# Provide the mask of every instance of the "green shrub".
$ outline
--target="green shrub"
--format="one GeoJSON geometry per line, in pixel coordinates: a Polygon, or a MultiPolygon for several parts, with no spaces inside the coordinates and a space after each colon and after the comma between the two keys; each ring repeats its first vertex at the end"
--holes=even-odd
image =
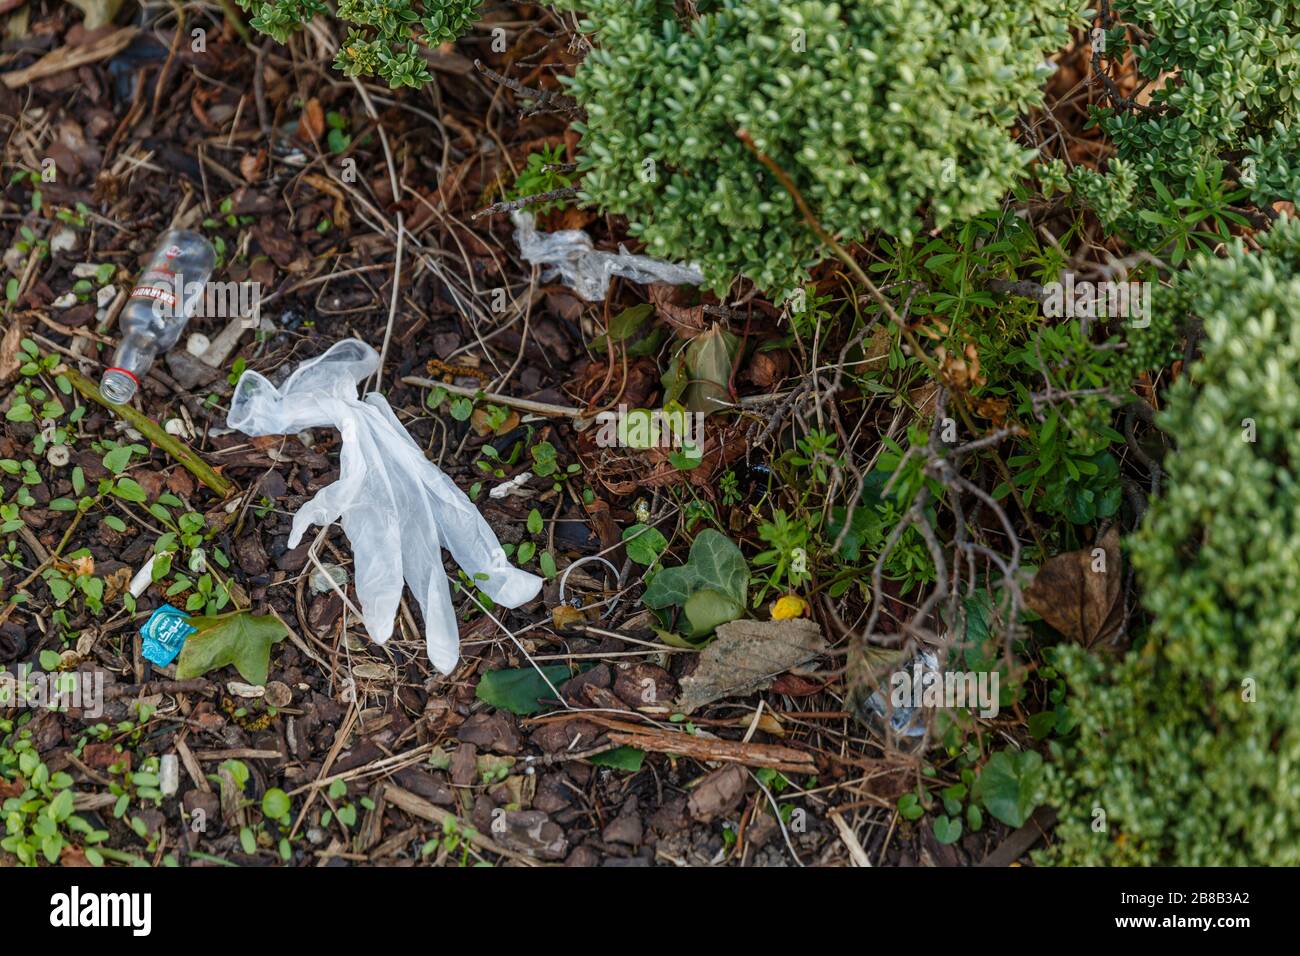
{"type": "MultiPolygon", "coordinates": [[[[420,43],[432,47],[455,40],[477,19],[478,0],[425,0],[418,4],[408,0],[338,0],[337,18],[362,29],[349,28],[348,36],[341,46],[334,65],[348,76],[377,75],[386,80],[393,89],[402,86],[418,87],[432,79],[420,51],[420,43]]],[[[316,15],[330,12],[324,0],[236,0],[242,8],[253,13],[251,26],[282,43],[316,15]]]]}
{"type": "Polygon", "coordinates": [[[1118,158],[1105,178],[1088,169],[1077,170],[1072,184],[1097,206],[1103,224],[1132,233],[1143,245],[1167,240],[1171,231],[1166,219],[1231,205],[1215,192],[1220,179],[1231,185],[1228,200],[1247,200],[1260,209],[1280,200],[1300,200],[1300,123],[1295,122],[1300,103],[1300,4],[1292,0],[1118,0],[1110,5],[1114,21],[1106,35],[1104,60],[1119,63],[1131,49],[1139,76],[1155,90],[1146,106],[1126,101],[1097,112],[1096,119],[1114,143],[1118,158]]]}
{"type": "Polygon", "coordinates": [[[1168,489],[1152,505],[1131,546],[1152,623],[1148,632],[1123,659],[1107,659],[1068,645],[1056,651],[1056,663],[1068,678],[1080,736],[1059,749],[1050,774],[1060,815],[1054,859],[1068,864],[1293,865],[1300,863],[1300,790],[1294,771],[1300,756],[1300,593],[1294,582],[1300,563],[1300,224],[1285,220],[1262,239],[1263,251],[1249,255],[1239,246],[1224,259],[1201,258],[1175,282],[1179,301],[1203,323],[1202,357],[1170,391],[1160,423],[1178,448],[1168,461],[1168,489]]]}
{"type": "Polygon", "coordinates": [[[789,173],[825,227],[848,241],[878,229],[909,242],[925,227],[942,227],[994,208],[1034,154],[1016,143],[1008,131],[1016,116],[1038,102],[1045,73],[1044,54],[1065,44],[1078,4],[1072,0],[989,0],[976,6],[957,0],[699,0],[697,20],[680,15],[664,0],[565,0],[589,15],[581,25],[597,45],[578,68],[570,88],[587,113],[580,160],[584,198],[632,220],[631,230],[654,256],[698,262],[714,288],[724,289],[739,272],[767,291],[788,292],[823,254],[786,191],[753,157],[735,134],[746,129],[757,146],[789,173]]]}

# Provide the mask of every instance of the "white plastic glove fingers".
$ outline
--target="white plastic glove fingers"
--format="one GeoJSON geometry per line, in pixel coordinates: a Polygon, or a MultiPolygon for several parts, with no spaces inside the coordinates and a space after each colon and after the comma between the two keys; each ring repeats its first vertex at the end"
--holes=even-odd
{"type": "Polygon", "coordinates": [[[444,543],[456,561],[476,582],[477,586],[496,602],[506,607],[515,608],[534,598],[539,592],[543,583],[541,578],[513,566],[509,561],[490,526],[459,488],[441,472],[433,471],[425,476],[432,492],[431,499],[436,520],[442,531],[444,543]]]}
{"type": "MultiPolygon", "coordinates": [[[[369,500],[370,462],[379,460],[380,449],[369,432],[355,421],[360,408],[346,410],[335,423],[343,435],[339,479],[322,489],[302,506],[293,518],[288,546],[292,549],[298,545],[307,529],[313,525],[325,526],[337,520],[356,503],[369,500]]],[[[383,487],[381,482],[377,489],[382,494],[383,487]]]]}
{"type": "Polygon", "coordinates": [[[432,566],[432,571],[421,585],[408,578],[408,584],[420,603],[426,630],[426,649],[429,660],[440,673],[449,674],[454,670],[459,660],[459,629],[446,573],[439,554],[432,566]]]}
{"type": "Polygon", "coordinates": [[[512,609],[534,598],[541,589],[542,579],[511,564],[493,531],[476,507],[451,479],[430,463],[397,419],[386,400],[377,394],[369,394],[363,401],[385,424],[384,436],[395,459],[403,462],[402,474],[418,480],[427,491],[432,507],[432,517],[439,528],[443,544],[463,570],[476,580],[476,585],[495,602],[512,609]]]}
{"type": "MultiPolygon", "coordinates": [[[[426,645],[430,661],[443,673],[450,673],[459,659],[459,636],[455,613],[442,555],[443,531],[435,519],[431,498],[418,475],[413,476],[405,459],[398,457],[384,475],[392,494],[396,513],[403,516],[398,533],[400,540],[393,541],[392,552],[400,556],[398,570],[418,602],[425,621],[426,645]]],[[[422,456],[418,456],[420,463],[432,468],[422,456]]]]}
{"type": "Polygon", "coordinates": [[[367,633],[378,643],[383,644],[391,637],[403,589],[401,566],[395,552],[396,539],[401,532],[396,518],[387,504],[377,503],[373,505],[355,505],[344,512],[341,523],[349,540],[354,559],[355,587],[367,633]]]}
{"type": "Polygon", "coordinates": [[[227,418],[227,426],[253,436],[293,434],[306,428],[333,425],[344,406],[338,401],[323,394],[313,401],[311,396],[290,396],[275,388],[268,379],[256,372],[246,371],[238,381],[227,418]]]}

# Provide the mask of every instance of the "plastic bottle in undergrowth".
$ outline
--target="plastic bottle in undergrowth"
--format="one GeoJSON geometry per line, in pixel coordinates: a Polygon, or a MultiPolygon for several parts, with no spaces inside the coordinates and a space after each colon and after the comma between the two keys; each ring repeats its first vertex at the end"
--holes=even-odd
{"type": "Polygon", "coordinates": [[[194,231],[177,229],[164,232],[118,320],[122,336],[111,365],[101,378],[100,393],[113,404],[127,403],[138,389],[140,381],[157,357],[175,345],[203,295],[205,285],[216,265],[216,251],[207,239],[194,231]]]}

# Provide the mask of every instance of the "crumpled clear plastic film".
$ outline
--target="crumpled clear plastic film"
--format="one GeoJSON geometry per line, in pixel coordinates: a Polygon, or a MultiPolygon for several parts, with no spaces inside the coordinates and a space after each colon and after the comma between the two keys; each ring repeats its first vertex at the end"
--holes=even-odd
{"type": "Polygon", "coordinates": [[[374,349],[357,339],[347,339],[299,366],[279,389],[258,373],[245,371],[236,386],[227,425],[251,436],[294,434],[311,427],[337,427],[342,437],[339,478],[303,505],[293,518],[289,546],[296,548],[308,527],[340,521],[353,549],[356,589],[368,634],[380,645],[390,639],[405,581],[417,599],[425,619],[427,650],[431,664],[444,674],[452,672],[459,658],[457,621],[440,550],[445,546],[481,591],[503,606],[514,608],[537,596],[543,580],[511,565],[493,531],[467,496],[426,457],[394,415],[384,396],[373,392],[358,400],[358,384],[376,371],[379,359],[374,349]]]}
{"type": "Polygon", "coordinates": [[[704,282],[704,275],[694,266],[673,264],[648,256],[629,253],[621,245],[618,254],[595,250],[591,237],[583,230],[566,230],[543,234],[535,229],[533,215],[524,211],[517,211],[511,216],[516,228],[515,238],[523,258],[530,263],[552,266],[542,275],[545,282],[557,275],[587,301],[600,301],[605,298],[611,278],[616,275],[641,283],[661,282],[676,285],[698,285],[704,282]]]}

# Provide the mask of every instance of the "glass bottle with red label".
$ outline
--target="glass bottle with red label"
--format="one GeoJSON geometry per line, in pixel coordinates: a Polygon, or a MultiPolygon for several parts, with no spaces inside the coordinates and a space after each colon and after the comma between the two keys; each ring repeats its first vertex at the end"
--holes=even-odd
{"type": "Polygon", "coordinates": [[[174,346],[203,297],[206,284],[215,267],[217,254],[211,243],[195,231],[176,229],[163,234],[118,320],[122,337],[111,364],[101,379],[100,392],[110,403],[124,404],[132,398],[156,357],[174,346]]]}

